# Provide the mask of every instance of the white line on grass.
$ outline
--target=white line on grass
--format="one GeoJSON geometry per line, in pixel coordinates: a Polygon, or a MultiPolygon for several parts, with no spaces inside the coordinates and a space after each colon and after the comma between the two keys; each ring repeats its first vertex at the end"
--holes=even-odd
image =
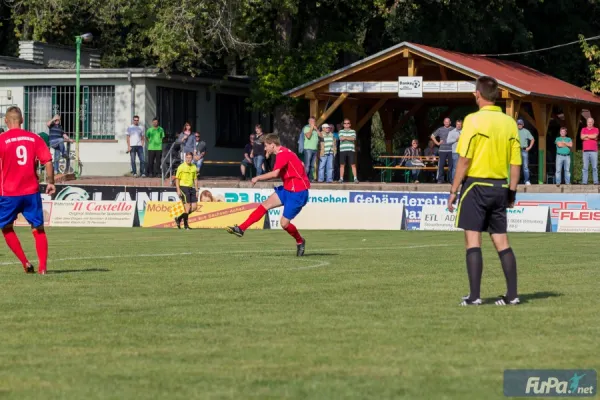
{"type": "MultiPolygon", "coordinates": [[[[48,260],[49,263],[63,261],[103,260],[110,259],[135,258],[140,257],[168,257],[186,255],[219,255],[223,254],[227,255],[234,254],[252,254],[286,252],[295,252],[297,249],[254,249],[252,250],[238,250],[236,251],[226,250],[215,252],[187,252],[144,254],[100,255],[96,256],[76,257],[72,257],[60,258],[48,260]]],[[[426,245],[402,246],[400,243],[398,246],[390,247],[360,247],[338,248],[326,248],[310,249],[309,253],[317,253],[325,251],[346,251],[387,250],[396,250],[400,251],[408,249],[440,247],[447,247],[451,244],[438,244],[426,245]]],[[[1,262],[0,265],[19,265],[21,262],[1,262]]],[[[307,266],[302,269],[308,269],[307,266]]]]}

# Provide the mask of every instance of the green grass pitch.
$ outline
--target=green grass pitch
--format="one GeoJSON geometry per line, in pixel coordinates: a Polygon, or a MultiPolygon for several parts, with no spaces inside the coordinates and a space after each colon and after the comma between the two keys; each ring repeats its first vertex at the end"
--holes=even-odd
{"type": "MultiPolygon", "coordinates": [[[[86,229],[49,229],[50,260],[48,276],[27,276],[5,245],[0,255],[2,291],[0,298],[0,399],[503,399],[503,369],[524,368],[600,368],[599,277],[600,234],[514,234],[510,236],[518,260],[520,297],[524,304],[516,307],[496,307],[490,300],[506,290],[499,260],[487,236],[484,242],[483,307],[458,308],[461,296],[468,293],[462,232],[416,232],[306,231],[307,257],[296,258],[294,241],[284,231],[250,231],[241,239],[219,230],[86,229]]],[[[35,261],[33,239],[26,229],[17,231],[29,257],[35,261]]]]}

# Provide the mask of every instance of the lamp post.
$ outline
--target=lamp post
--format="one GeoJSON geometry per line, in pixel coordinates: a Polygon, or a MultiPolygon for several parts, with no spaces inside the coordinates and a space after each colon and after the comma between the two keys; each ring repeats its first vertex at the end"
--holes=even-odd
{"type": "Polygon", "coordinates": [[[82,42],[88,42],[92,40],[93,36],[90,32],[76,37],[76,100],[75,98],[76,106],[75,131],[75,136],[76,146],[75,151],[76,159],[75,174],[78,179],[80,175],[79,160],[79,149],[80,127],[81,116],[80,113],[80,60],[81,46],[82,42]]]}

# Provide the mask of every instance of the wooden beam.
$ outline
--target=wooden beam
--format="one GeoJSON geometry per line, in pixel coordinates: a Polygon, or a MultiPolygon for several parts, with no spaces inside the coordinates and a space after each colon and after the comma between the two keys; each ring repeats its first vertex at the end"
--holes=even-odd
{"type": "Polygon", "coordinates": [[[538,135],[536,142],[538,143],[538,183],[541,184],[545,183],[546,179],[546,169],[547,131],[549,120],[547,115],[548,113],[548,105],[540,102],[533,102],[532,104],[534,115],[535,125],[538,135]]]}
{"type": "Polygon", "coordinates": [[[441,78],[443,81],[447,81],[448,80],[446,67],[442,65],[439,65],[439,67],[441,78]]]}
{"type": "Polygon", "coordinates": [[[326,119],[330,117],[333,112],[345,101],[348,96],[348,93],[344,92],[339,97],[323,114],[319,116],[316,123],[317,125],[321,125],[326,119]]]}
{"type": "Polygon", "coordinates": [[[519,115],[524,117],[528,122],[534,126],[536,126],[536,124],[535,120],[526,110],[521,108],[519,112],[519,115]]]}
{"type": "Polygon", "coordinates": [[[575,106],[569,105],[564,110],[565,124],[568,131],[568,135],[573,141],[573,145],[576,146],[576,140],[578,133],[579,120],[577,117],[577,110],[575,106]]]}
{"type": "Polygon", "coordinates": [[[319,101],[318,99],[311,99],[310,102],[310,116],[313,117],[317,118],[319,101]]]}
{"type": "Polygon", "coordinates": [[[516,120],[518,117],[521,101],[512,99],[507,99],[506,102],[506,114],[510,116],[512,118],[516,120]]]}
{"type": "Polygon", "coordinates": [[[546,129],[548,127],[550,122],[552,119],[552,112],[553,108],[552,104],[548,104],[546,107],[547,118],[545,123],[546,129]]]}
{"type": "Polygon", "coordinates": [[[417,74],[418,68],[416,62],[414,58],[409,58],[408,61],[408,76],[416,76],[417,74]]]}
{"type": "Polygon", "coordinates": [[[406,48],[402,50],[402,54],[404,58],[410,58],[411,56],[410,52],[408,48],[406,48]]]}
{"type": "Polygon", "coordinates": [[[316,98],[316,97],[315,93],[311,91],[312,92],[308,92],[305,94],[305,98],[311,100],[317,99],[316,98]]]}
{"type": "Polygon", "coordinates": [[[356,131],[359,131],[372,117],[385,103],[387,100],[387,98],[382,98],[378,100],[378,101],[375,105],[368,110],[368,111],[361,119],[357,124],[355,128],[356,131]]]}
{"type": "MultiPolygon", "coordinates": [[[[342,108],[343,118],[348,118],[350,121],[353,127],[357,124],[358,109],[358,105],[355,103],[351,103],[345,102],[342,104],[342,108]]],[[[357,133],[358,133],[358,129],[354,128],[357,133]]]]}

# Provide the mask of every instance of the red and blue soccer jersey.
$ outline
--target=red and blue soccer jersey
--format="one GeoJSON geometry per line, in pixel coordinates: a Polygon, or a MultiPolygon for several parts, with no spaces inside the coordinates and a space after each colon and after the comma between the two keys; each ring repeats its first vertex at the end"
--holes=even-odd
{"type": "Polygon", "coordinates": [[[39,191],[39,185],[36,170],[37,160],[44,165],[52,160],[49,149],[43,140],[37,135],[21,129],[11,129],[0,135],[0,228],[12,225],[20,212],[34,228],[42,226],[44,222],[42,201],[39,191]]]}
{"type": "Polygon", "coordinates": [[[36,161],[38,161],[43,165],[52,160],[50,152],[44,141],[36,134],[20,129],[11,129],[0,135],[0,196],[21,196],[39,193],[39,185],[36,167],[36,161]]]}
{"type": "Polygon", "coordinates": [[[283,188],[288,191],[293,192],[298,192],[310,189],[310,183],[305,171],[303,163],[300,160],[295,153],[282,146],[276,156],[276,160],[274,170],[280,170],[280,177],[283,182],[283,188]]]}

